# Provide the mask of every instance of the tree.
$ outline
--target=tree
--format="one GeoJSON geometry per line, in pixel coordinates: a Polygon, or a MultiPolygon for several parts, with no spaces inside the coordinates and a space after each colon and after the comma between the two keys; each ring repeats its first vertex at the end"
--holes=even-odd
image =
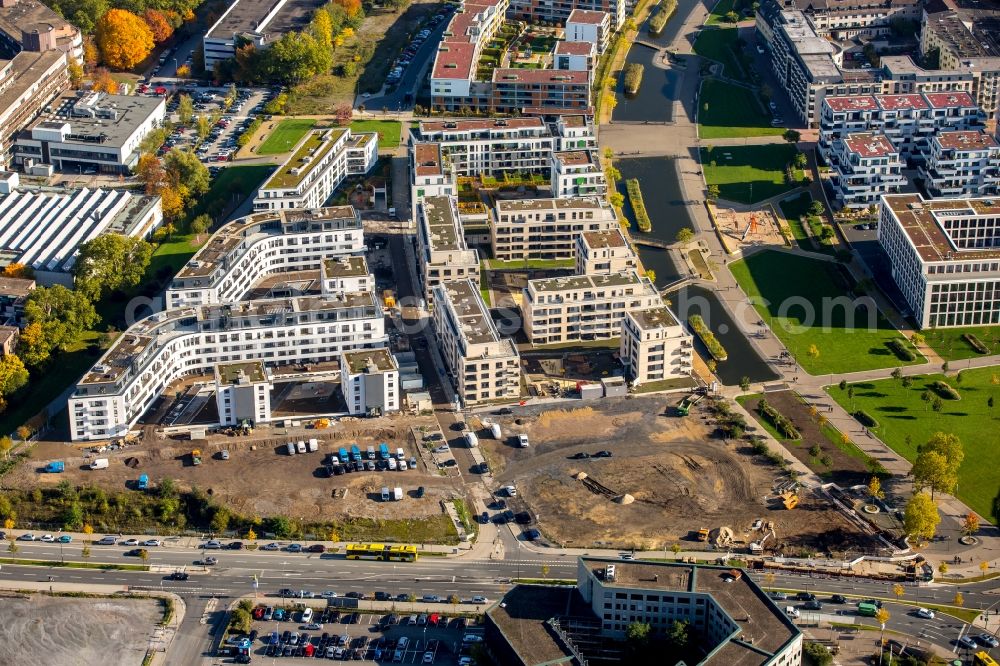
{"type": "Polygon", "coordinates": [[[141,238],[130,237],[114,233],[106,233],[98,236],[80,246],[78,259],[74,266],[74,276],[77,289],[90,298],[96,301],[116,290],[126,290],[138,285],[144,276],[152,255],[152,246],[141,238]]]}
{"type": "Polygon", "coordinates": [[[186,200],[191,197],[198,197],[208,192],[210,181],[210,175],[208,169],[192,151],[174,148],[165,155],[164,162],[164,167],[169,181],[178,191],[182,198],[186,200]]]}
{"type": "Polygon", "coordinates": [[[908,376],[903,376],[901,382],[902,388],[910,388],[913,383],[912,377],[908,376]]]}
{"type": "Polygon", "coordinates": [[[987,561],[981,561],[979,565],[979,568],[984,576],[987,572],[989,568],[989,562],[987,561]]]}
{"type": "Polygon", "coordinates": [[[689,631],[689,623],[685,621],[674,620],[668,627],[665,634],[665,639],[673,648],[678,649],[684,648],[687,644],[690,636],[689,631]]]}
{"type": "Polygon", "coordinates": [[[624,197],[620,192],[615,191],[608,193],[608,202],[615,208],[620,210],[624,203],[624,197]]]}
{"type": "Polygon", "coordinates": [[[11,540],[7,548],[8,551],[12,556],[16,555],[19,549],[15,541],[11,540]]]}
{"type": "Polygon", "coordinates": [[[332,48],[334,35],[333,28],[333,23],[329,12],[323,8],[319,8],[314,14],[310,26],[313,36],[323,45],[327,48],[332,48]]]}
{"type": "Polygon", "coordinates": [[[708,184],[707,189],[707,198],[710,200],[717,200],[720,196],[720,187],[716,184],[708,184]]]}
{"type": "Polygon", "coordinates": [[[905,588],[901,584],[897,583],[893,585],[892,591],[895,596],[898,600],[902,598],[905,594],[905,588]]]}
{"type": "Polygon", "coordinates": [[[9,354],[0,359],[0,396],[8,396],[18,391],[28,383],[29,375],[21,359],[16,354],[9,354]]]}
{"type": "Polygon", "coordinates": [[[1,451],[5,460],[9,460],[9,454],[13,447],[14,443],[11,437],[7,436],[2,436],[4,437],[0,437],[0,453],[1,451]]]}
{"type": "Polygon", "coordinates": [[[747,376],[742,376],[739,382],[739,386],[742,392],[745,393],[749,391],[751,384],[750,378],[747,376]]]}
{"type": "Polygon", "coordinates": [[[962,529],[964,535],[971,536],[980,530],[980,519],[975,513],[970,512],[963,518],[962,529]]]}
{"type": "Polygon", "coordinates": [[[828,648],[824,644],[813,642],[807,642],[803,648],[803,655],[809,658],[806,660],[815,666],[829,666],[832,662],[832,656],[828,648]]]}
{"type": "Polygon", "coordinates": [[[932,498],[924,492],[916,492],[907,503],[904,514],[904,530],[908,537],[921,541],[928,540],[934,536],[936,528],[940,521],[940,516],[937,508],[932,498]]]}
{"type": "Polygon", "coordinates": [[[50,287],[37,287],[27,298],[25,304],[25,320],[27,324],[21,338],[21,355],[27,365],[37,366],[45,362],[53,351],[65,349],[69,345],[74,344],[83,332],[97,324],[99,319],[90,300],[83,294],[57,284],[50,287]]]}
{"type": "Polygon", "coordinates": [[[543,565],[541,569],[541,571],[543,578],[547,579],[550,569],[548,565],[543,565]]]}
{"type": "Polygon", "coordinates": [[[690,227],[685,226],[678,231],[675,237],[676,242],[686,245],[694,239],[695,235],[694,231],[690,227]]]}
{"type": "Polygon", "coordinates": [[[212,223],[212,218],[206,214],[201,214],[193,219],[190,224],[190,231],[193,233],[198,235],[203,234],[209,229],[212,223]]]}
{"type": "Polygon", "coordinates": [[[953,600],[953,604],[957,606],[964,606],[964,596],[959,590],[955,595],[953,600]]]}
{"type": "Polygon", "coordinates": [[[84,72],[82,64],[74,58],[70,58],[67,66],[67,70],[69,75],[71,86],[75,88],[80,88],[82,85],[84,77],[84,72]]]}
{"type": "Polygon", "coordinates": [[[946,374],[949,370],[949,362],[945,360],[942,364],[942,372],[946,374]]]}
{"type": "Polygon", "coordinates": [[[879,608],[876,612],[875,618],[877,622],[881,625],[885,625],[891,617],[891,615],[887,609],[883,608],[879,608]]]}
{"type": "Polygon", "coordinates": [[[212,532],[218,534],[224,533],[228,528],[230,520],[230,512],[226,509],[221,507],[216,509],[212,518],[210,525],[212,532]]]}
{"type": "Polygon", "coordinates": [[[842,391],[846,390],[847,386],[847,381],[842,379],[839,384],[839,389],[842,391]]]}
{"type": "Polygon", "coordinates": [[[625,635],[626,641],[634,647],[645,647],[649,641],[651,633],[651,627],[649,623],[633,622],[627,626],[625,635]]]}
{"type": "Polygon", "coordinates": [[[174,28],[168,20],[164,13],[155,9],[147,9],[142,13],[142,18],[149,28],[155,43],[160,43],[166,41],[174,33],[174,28]]]}
{"type": "Polygon", "coordinates": [[[949,493],[953,491],[957,481],[957,475],[952,470],[946,458],[936,450],[926,450],[919,453],[911,469],[915,488],[919,490],[930,487],[932,499],[936,492],[942,492],[949,493]]]}
{"type": "Polygon", "coordinates": [[[943,575],[947,574],[949,570],[949,565],[945,562],[941,562],[938,567],[938,572],[942,575],[943,575]]]}
{"type": "Polygon", "coordinates": [[[229,625],[231,631],[244,634],[249,633],[252,628],[252,617],[250,611],[238,605],[232,612],[229,625]]]}
{"type": "Polygon", "coordinates": [[[322,45],[311,33],[291,31],[274,41],[262,54],[263,64],[263,73],[266,78],[290,84],[296,84],[318,75],[327,73],[332,65],[332,51],[322,45]]]}
{"type": "Polygon", "coordinates": [[[794,155],[793,162],[794,166],[799,169],[804,169],[807,165],[807,158],[804,152],[799,152],[794,155]]]}
{"type": "Polygon", "coordinates": [[[810,344],[807,352],[809,356],[815,358],[819,358],[820,354],[818,347],[814,344],[810,344]]]}
{"type": "Polygon", "coordinates": [[[943,400],[939,397],[935,396],[931,403],[931,407],[934,412],[941,412],[943,408],[943,400]]]}
{"type": "Polygon", "coordinates": [[[154,36],[148,25],[143,19],[128,11],[120,9],[111,9],[98,20],[95,28],[96,42],[101,54],[102,61],[110,67],[119,70],[130,70],[147,57],[154,47],[154,36]]]}
{"type": "Polygon", "coordinates": [[[257,538],[257,533],[251,528],[247,530],[246,539],[251,542],[256,542],[257,538]]]}
{"type": "Polygon", "coordinates": [[[884,491],[882,489],[880,479],[876,476],[872,476],[868,485],[868,493],[871,498],[877,500],[883,499],[885,495],[884,491]]]}
{"type": "Polygon", "coordinates": [[[135,168],[135,173],[138,180],[144,184],[144,190],[147,195],[155,195],[164,187],[167,181],[166,171],[161,160],[155,155],[151,153],[146,153],[140,156],[135,168]]]}
{"type": "Polygon", "coordinates": [[[349,125],[352,119],[353,113],[353,109],[350,104],[344,103],[343,104],[339,104],[334,107],[334,116],[338,125],[343,126],[349,125]]]}
{"type": "Polygon", "coordinates": [[[84,545],[81,551],[81,556],[85,559],[89,559],[91,555],[91,550],[89,545],[84,545]]]}
{"type": "Polygon", "coordinates": [[[735,11],[731,10],[725,14],[725,20],[730,23],[738,23],[739,19],[739,14],[735,11]]]}
{"type": "Polygon", "coordinates": [[[193,102],[190,96],[185,94],[179,95],[177,111],[179,120],[182,124],[189,124],[194,117],[195,112],[193,102]]]}
{"type": "Polygon", "coordinates": [[[111,75],[110,71],[105,68],[98,68],[92,78],[92,89],[97,92],[104,92],[110,94],[117,94],[120,90],[118,84],[111,75]]]}
{"type": "Polygon", "coordinates": [[[793,129],[789,129],[784,132],[782,136],[785,141],[791,144],[796,144],[800,141],[801,137],[801,133],[793,129]]]}
{"type": "Polygon", "coordinates": [[[679,543],[673,543],[671,546],[671,550],[674,555],[676,560],[677,555],[681,552],[682,548],[679,543]]]}
{"type": "Polygon", "coordinates": [[[897,367],[896,366],[891,373],[891,377],[896,380],[899,380],[902,376],[902,372],[901,368],[897,367]]]}

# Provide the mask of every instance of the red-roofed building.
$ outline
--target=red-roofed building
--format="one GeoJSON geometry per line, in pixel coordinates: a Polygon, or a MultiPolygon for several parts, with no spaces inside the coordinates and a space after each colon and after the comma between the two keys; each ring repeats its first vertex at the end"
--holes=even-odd
{"type": "Polygon", "coordinates": [[[591,82],[593,79],[597,56],[597,48],[595,43],[587,42],[560,41],[556,43],[553,53],[553,70],[588,72],[591,82]]]}
{"type": "Polygon", "coordinates": [[[578,71],[526,69],[494,69],[493,78],[493,109],[498,112],[507,113],[520,110],[528,107],[548,109],[550,113],[575,112],[590,110],[591,82],[591,73],[578,71]]]}
{"type": "Polygon", "coordinates": [[[904,164],[895,148],[886,136],[880,133],[854,133],[835,140],[828,162],[833,171],[830,181],[834,192],[836,207],[843,208],[862,209],[878,202],[883,194],[896,192],[907,182],[902,173],[904,164]]]}
{"type": "Polygon", "coordinates": [[[467,3],[452,17],[439,45],[432,69],[431,80],[432,105],[439,109],[457,110],[464,107],[484,111],[489,110],[492,97],[489,83],[475,81],[476,67],[483,47],[489,42],[503,23],[509,4],[509,0],[482,0],[467,3]]]}
{"type": "Polygon", "coordinates": [[[981,131],[959,131],[955,132],[943,132],[931,137],[925,163],[919,167],[919,176],[932,197],[970,197],[993,196],[1000,194],[1000,146],[992,135],[981,131]]]}
{"type": "Polygon", "coordinates": [[[564,25],[576,11],[583,11],[592,14],[604,13],[609,15],[610,27],[610,32],[617,30],[625,23],[627,5],[626,0],[511,0],[510,11],[512,17],[536,23],[540,21],[554,22],[564,25]]]}

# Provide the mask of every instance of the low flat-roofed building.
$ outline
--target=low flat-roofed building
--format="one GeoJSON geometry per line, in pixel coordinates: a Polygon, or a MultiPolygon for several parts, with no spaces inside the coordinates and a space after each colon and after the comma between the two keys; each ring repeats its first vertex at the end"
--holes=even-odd
{"type": "Polygon", "coordinates": [[[40,188],[20,189],[15,186],[6,194],[0,194],[0,251],[12,261],[32,268],[39,283],[46,285],[57,283],[72,286],[72,272],[80,245],[104,233],[116,233],[132,237],[147,238],[162,223],[161,198],[134,194],[127,190],[40,188]]]}
{"type": "Polygon", "coordinates": [[[691,337],[665,304],[651,308],[627,311],[622,323],[620,357],[625,367],[627,378],[635,385],[690,376],[692,371],[692,357],[693,343],[691,337]]]}
{"type": "Polygon", "coordinates": [[[889,259],[893,277],[920,328],[990,325],[1000,324],[1000,249],[1000,204],[992,199],[924,199],[919,194],[900,194],[883,197],[879,213],[878,238],[889,259]]]}
{"type": "Polygon", "coordinates": [[[273,385],[271,374],[260,361],[248,361],[216,365],[215,370],[215,394],[219,417],[219,424],[223,426],[232,426],[248,422],[252,425],[270,422],[271,418],[270,392],[273,385]]]}
{"type": "Polygon", "coordinates": [[[325,0],[229,0],[226,9],[203,36],[203,47],[206,71],[212,71],[216,63],[236,57],[236,47],[244,42],[251,43],[259,49],[267,47],[286,33],[304,29],[310,22],[315,11],[325,4],[325,0]]]}
{"type": "Polygon", "coordinates": [[[337,361],[342,351],[385,347],[388,341],[381,304],[371,292],[355,292],[326,296],[308,296],[167,309],[137,322],[120,335],[95,365],[78,382],[68,402],[70,431],[73,441],[106,439],[125,435],[168,386],[185,375],[205,373],[222,364],[259,360],[268,367],[337,361]]]}
{"type": "Polygon", "coordinates": [[[0,322],[19,324],[24,313],[24,305],[27,298],[36,287],[35,279],[0,277],[0,322]]]}
{"type": "Polygon", "coordinates": [[[551,189],[554,197],[590,196],[594,195],[602,197],[607,195],[607,181],[596,149],[589,149],[553,152],[551,156],[551,189]]]}
{"type": "Polygon", "coordinates": [[[479,253],[467,246],[454,197],[425,197],[418,206],[417,223],[417,252],[419,267],[418,275],[425,298],[430,304],[433,298],[433,288],[441,282],[470,279],[479,285],[479,253]]]}
{"type": "Polygon", "coordinates": [[[919,177],[930,195],[935,198],[946,197],[975,197],[994,196],[1000,194],[1000,147],[993,135],[980,131],[960,131],[956,132],[940,132],[930,138],[930,145],[923,162],[918,168],[919,177]]]}
{"type": "Polygon", "coordinates": [[[142,142],[149,133],[161,126],[165,118],[165,99],[159,96],[110,95],[98,92],[88,92],[55,100],[52,105],[57,107],[54,114],[42,116],[16,136],[13,151],[13,163],[23,167],[29,164],[50,164],[57,170],[73,173],[96,173],[128,175],[138,162],[142,142]]]}
{"type": "Polygon", "coordinates": [[[399,368],[395,358],[388,349],[381,348],[346,352],[342,353],[340,362],[341,376],[341,386],[349,414],[354,415],[382,415],[400,410],[400,399],[399,368]]]}
{"type": "Polygon", "coordinates": [[[493,253],[496,258],[507,261],[525,259],[571,259],[575,257],[576,239],[581,233],[606,231],[620,226],[614,210],[604,199],[597,197],[571,197],[558,199],[539,199],[497,200],[491,234],[493,253]]]}
{"type": "Polygon", "coordinates": [[[577,275],[613,274],[631,270],[638,270],[638,258],[621,230],[620,225],[616,225],[605,230],[583,232],[576,237],[575,264],[577,275]]]}
{"type": "Polygon", "coordinates": [[[663,304],[659,294],[649,279],[633,270],[609,275],[580,275],[529,280],[523,291],[522,306],[525,333],[532,344],[537,345],[598,340],[610,340],[620,337],[622,320],[628,309],[645,309],[663,304]]]}
{"type": "Polygon", "coordinates": [[[905,165],[890,141],[881,133],[854,133],[835,140],[829,159],[829,165],[833,171],[830,180],[835,199],[834,205],[838,208],[863,209],[878,203],[882,195],[896,192],[908,182],[902,172],[905,165]]]}
{"type": "Polygon", "coordinates": [[[374,276],[370,273],[366,258],[362,255],[344,255],[336,257],[324,259],[321,265],[321,289],[323,294],[334,294],[339,292],[362,291],[374,290],[375,286],[374,276]]]}
{"type": "Polygon", "coordinates": [[[464,405],[518,400],[520,396],[520,359],[512,340],[502,337],[494,322],[475,282],[466,280],[444,282],[434,287],[434,300],[433,323],[440,350],[455,392],[464,405]]]}

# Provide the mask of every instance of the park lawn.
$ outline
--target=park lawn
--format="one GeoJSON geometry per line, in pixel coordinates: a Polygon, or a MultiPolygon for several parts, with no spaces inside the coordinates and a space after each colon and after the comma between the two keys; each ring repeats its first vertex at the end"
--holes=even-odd
{"type": "Polygon", "coordinates": [[[795,156],[797,149],[792,145],[786,143],[748,146],[727,146],[701,149],[701,159],[707,184],[718,185],[721,199],[744,203],[752,203],[769,198],[798,187],[798,183],[787,183],[785,177],[785,167],[795,156]]]}
{"type": "Polygon", "coordinates": [[[807,192],[804,192],[795,197],[780,201],[779,205],[787,221],[793,237],[799,246],[804,249],[811,250],[812,244],[808,234],[802,221],[801,216],[806,214],[812,201],[811,195],[807,192]]]}
{"type": "Polygon", "coordinates": [[[990,350],[990,354],[1000,353],[1000,325],[993,326],[979,326],[933,329],[925,329],[921,332],[925,337],[927,344],[945,360],[961,360],[982,356],[961,336],[966,333],[973,335],[990,350]]]}
{"type": "Polygon", "coordinates": [[[295,146],[316,123],[316,119],[302,118],[286,118],[281,121],[268,137],[258,148],[256,152],[261,155],[269,155],[286,153],[292,150],[295,146]]]}
{"type": "Polygon", "coordinates": [[[745,76],[738,60],[738,29],[734,27],[726,28],[711,27],[701,30],[694,45],[694,51],[698,55],[720,63],[724,66],[724,75],[737,80],[742,80],[745,76]]]}
{"type": "Polygon", "coordinates": [[[983,517],[993,520],[993,506],[1000,487],[1000,428],[989,425],[1000,418],[1000,411],[989,409],[987,402],[990,397],[1000,401],[1000,385],[993,384],[993,378],[998,374],[995,368],[962,370],[960,384],[953,375],[946,380],[963,396],[960,401],[945,400],[943,409],[937,413],[920,397],[934,381],[946,379],[942,374],[914,376],[912,385],[906,389],[899,380],[891,379],[850,384],[853,389],[853,400],[837,384],[827,388],[828,393],[847,411],[862,410],[876,419],[879,425],[871,430],[887,445],[911,462],[915,460],[918,446],[924,443],[937,431],[957,435],[964,446],[965,458],[960,468],[957,496],[983,517]]]}
{"type": "Polygon", "coordinates": [[[837,264],[776,251],[764,251],[730,264],[731,271],[743,290],[754,302],[755,309],[768,326],[780,339],[804,370],[812,375],[832,374],[916,364],[926,362],[918,353],[916,360],[908,363],[898,358],[886,344],[893,339],[905,340],[877,310],[874,328],[868,329],[868,308],[858,307],[852,313],[854,322],[865,328],[850,328],[846,308],[832,299],[849,298],[849,279],[837,264]],[[815,345],[819,352],[817,358],[809,355],[810,345],[815,345]],[[806,304],[812,312],[806,312],[806,304]]]}
{"type": "Polygon", "coordinates": [[[706,21],[705,20],[705,25],[710,25],[729,24],[725,19],[725,15],[729,12],[733,10],[734,4],[734,0],[719,0],[713,8],[706,21]]]}
{"type": "Polygon", "coordinates": [[[394,120],[353,120],[350,126],[352,133],[377,133],[378,137],[378,148],[381,150],[392,149],[399,147],[401,132],[401,122],[394,120]]]}
{"type": "Polygon", "coordinates": [[[761,136],[781,136],[785,129],[770,127],[770,115],[762,111],[761,104],[752,91],[746,88],[714,79],[707,79],[701,87],[701,102],[698,113],[699,135],[704,139],[761,136]]]}

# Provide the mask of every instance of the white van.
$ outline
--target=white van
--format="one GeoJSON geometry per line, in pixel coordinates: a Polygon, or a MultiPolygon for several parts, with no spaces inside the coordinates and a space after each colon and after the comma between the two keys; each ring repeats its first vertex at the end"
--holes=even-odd
{"type": "Polygon", "coordinates": [[[785,611],[786,614],[789,618],[796,619],[800,617],[800,612],[796,607],[792,606],[786,606],[785,611]]]}
{"type": "Polygon", "coordinates": [[[520,448],[528,448],[530,444],[528,436],[525,434],[518,434],[518,441],[520,448]]]}
{"type": "Polygon", "coordinates": [[[296,447],[294,442],[288,442],[286,446],[287,454],[291,456],[295,455],[296,453],[296,447]]]}
{"type": "Polygon", "coordinates": [[[313,617],[313,610],[311,607],[307,607],[302,611],[301,620],[301,624],[307,624],[311,622],[313,617]]]}
{"type": "Polygon", "coordinates": [[[300,440],[299,440],[296,445],[297,451],[300,455],[306,453],[306,445],[304,441],[300,440]]]}
{"type": "Polygon", "coordinates": [[[404,460],[405,458],[405,453],[403,449],[404,448],[398,447],[396,453],[396,458],[399,460],[404,460]]]}
{"type": "Polygon", "coordinates": [[[465,438],[470,449],[471,448],[476,448],[478,445],[478,438],[475,433],[471,432],[465,432],[465,438]]]}
{"type": "Polygon", "coordinates": [[[409,468],[408,467],[406,460],[402,459],[401,458],[398,462],[398,469],[401,471],[405,471],[409,468]]]}
{"type": "Polygon", "coordinates": [[[388,487],[383,487],[381,490],[381,500],[384,501],[389,501],[390,499],[390,491],[388,487]]]}
{"type": "Polygon", "coordinates": [[[109,460],[106,458],[99,458],[92,461],[90,465],[90,470],[98,470],[107,469],[109,466],[109,460]]]}
{"type": "Polygon", "coordinates": [[[497,423],[492,423],[490,426],[490,430],[492,435],[494,439],[498,440],[502,440],[502,433],[501,426],[497,423]]]}
{"type": "Polygon", "coordinates": [[[308,440],[308,448],[309,452],[316,452],[318,449],[318,441],[315,437],[308,440]]]}
{"type": "Polygon", "coordinates": [[[397,462],[395,458],[390,457],[387,462],[389,470],[391,470],[395,471],[397,468],[397,462]]]}

